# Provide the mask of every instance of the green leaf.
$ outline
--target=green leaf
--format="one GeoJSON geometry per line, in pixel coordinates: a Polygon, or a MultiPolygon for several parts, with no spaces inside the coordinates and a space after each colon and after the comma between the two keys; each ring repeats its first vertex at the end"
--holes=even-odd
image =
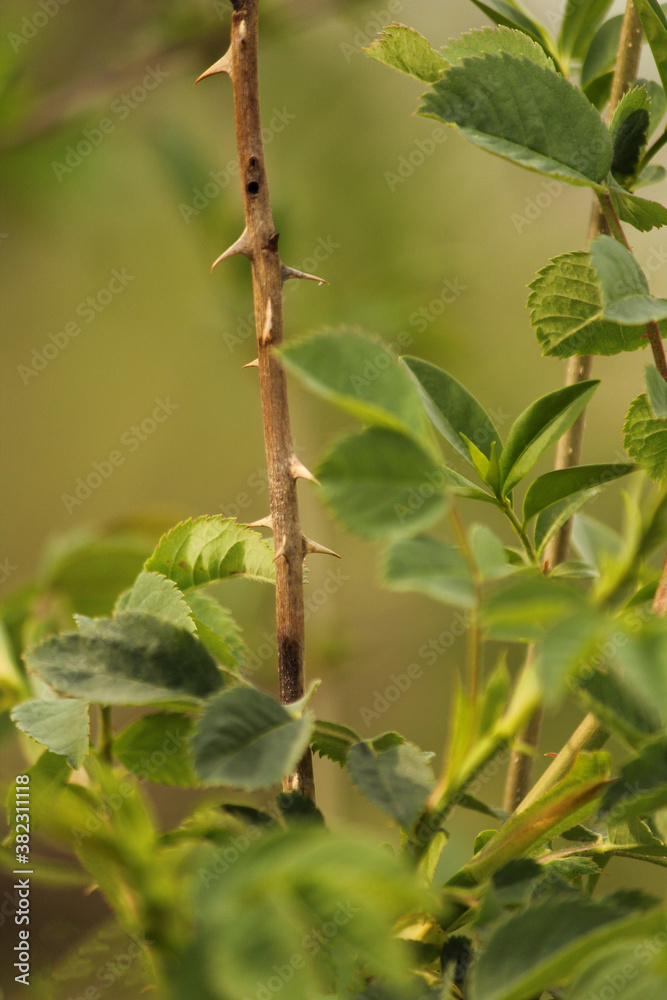
{"type": "Polygon", "coordinates": [[[385,555],[382,576],[383,585],[393,590],[404,592],[419,592],[446,604],[467,608],[473,607],[476,600],[476,588],[466,561],[458,548],[436,539],[422,536],[397,542],[390,546],[385,555]]]}
{"type": "Polygon", "coordinates": [[[650,124],[651,99],[645,86],[635,85],[623,97],[617,106],[610,124],[610,128],[614,150],[612,172],[622,178],[634,175],[647,142],[650,124]]]}
{"type": "Polygon", "coordinates": [[[295,341],[281,348],[279,353],[286,367],[300,378],[311,390],[368,423],[386,427],[421,438],[424,434],[425,424],[421,402],[412,380],[389,347],[378,338],[352,329],[327,330],[310,337],[295,341]]]}
{"type": "Polygon", "coordinates": [[[568,1000],[592,1000],[592,998],[604,996],[604,990],[609,991],[610,984],[614,984],[614,1000],[644,1000],[667,994],[667,979],[656,970],[651,969],[650,963],[652,952],[647,944],[636,940],[628,941],[616,940],[612,946],[596,951],[592,959],[581,968],[567,994],[568,1000]],[[620,986],[621,992],[616,991],[616,983],[620,986]]]}
{"type": "Polygon", "coordinates": [[[389,429],[373,427],[358,434],[349,435],[336,442],[320,464],[316,473],[321,484],[324,498],[333,511],[348,528],[365,537],[388,537],[406,535],[432,524],[446,509],[446,500],[442,487],[444,477],[441,468],[432,455],[412,439],[389,429]]]}
{"type": "Polygon", "coordinates": [[[503,543],[487,526],[479,524],[473,524],[469,530],[469,539],[470,547],[482,580],[488,580],[500,578],[512,572],[503,543]]]}
{"type": "Polygon", "coordinates": [[[664,89],[667,90],[667,20],[657,0],[633,0],[636,12],[640,19],[645,36],[655,60],[659,75],[664,89]]]}
{"type": "Polygon", "coordinates": [[[654,416],[658,418],[663,418],[667,417],[667,383],[656,367],[652,365],[646,368],[645,375],[648,397],[654,416]]]}
{"type": "Polygon", "coordinates": [[[389,26],[384,28],[370,46],[364,50],[370,57],[415,79],[428,84],[435,82],[447,67],[447,63],[422,35],[411,28],[399,23],[393,23],[389,26]]]}
{"type": "Polygon", "coordinates": [[[115,620],[80,620],[81,631],[51,638],[26,653],[26,662],[44,680],[57,691],[106,705],[136,705],[166,702],[184,702],[196,704],[223,686],[222,676],[204,646],[188,632],[151,616],[122,611],[115,620]]]}
{"type": "Polygon", "coordinates": [[[472,143],[528,169],[575,184],[598,187],[610,170],[612,159],[612,146],[609,132],[596,111],[580,91],[566,79],[552,70],[525,59],[502,54],[489,54],[450,68],[425,96],[419,113],[457,127],[472,143]]]}
{"type": "Polygon", "coordinates": [[[617,669],[622,679],[631,686],[634,696],[642,701],[646,710],[662,713],[663,721],[667,715],[667,625],[664,618],[650,618],[643,622],[643,627],[638,632],[636,620],[630,622],[631,633],[627,638],[627,642],[616,650],[617,669]]]}
{"type": "Polygon", "coordinates": [[[584,560],[602,573],[610,562],[619,559],[623,550],[623,539],[618,533],[601,522],[587,515],[577,515],[574,519],[572,539],[574,545],[584,560]]]}
{"type": "Polygon", "coordinates": [[[558,256],[539,272],[529,286],[531,290],[527,304],[531,312],[530,320],[542,349],[543,355],[563,358],[575,355],[613,355],[621,352],[636,350],[646,346],[645,329],[640,326],[630,326],[605,321],[600,284],[589,253],[578,251],[558,256]]]}
{"type": "Polygon", "coordinates": [[[404,357],[403,361],[414,377],[421,391],[426,411],[433,424],[455,450],[472,465],[468,438],[489,460],[492,455],[492,448],[495,441],[498,455],[502,450],[502,443],[498,432],[486,412],[473,396],[456,379],[433,364],[414,357],[404,357]]]}
{"type": "MultiPolygon", "coordinates": [[[[491,54],[506,53],[511,56],[524,57],[552,70],[556,69],[553,61],[541,46],[524,33],[504,26],[494,27],[486,27],[469,31],[454,39],[450,39],[446,47],[441,50],[441,55],[448,65],[462,65],[464,59],[491,54]]],[[[431,83],[436,81],[425,81],[431,83]]]]}
{"type": "Polygon", "coordinates": [[[503,491],[506,496],[519,483],[547,449],[559,439],[583,411],[600,383],[597,379],[578,383],[548,394],[530,405],[516,420],[512,426],[500,460],[500,472],[503,491]]]}
{"type": "Polygon", "coordinates": [[[234,520],[215,515],[185,521],[173,528],[163,536],[153,554],[145,563],[144,570],[160,573],[176,583],[180,590],[184,592],[220,580],[241,576],[266,582],[275,582],[275,571],[272,549],[258,533],[238,524],[234,520]]]}
{"type": "Polygon", "coordinates": [[[667,208],[657,202],[645,199],[626,191],[614,182],[612,177],[609,186],[609,192],[613,209],[622,221],[628,223],[641,232],[647,232],[654,228],[659,228],[667,224],[667,208]]]}
{"type": "Polygon", "coordinates": [[[612,17],[603,23],[594,35],[584,59],[581,72],[581,87],[588,98],[600,109],[607,103],[611,87],[611,81],[616,60],[622,25],[623,14],[612,17]]]}
{"type": "Polygon", "coordinates": [[[511,680],[504,656],[486,682],[481,704],[479,724],[479,732],[481,736],[491,731],[502,716],[511,691],[511,680]]]}
{"type": "Polygon", "coordinates": [[[192,618],[191,611],[182,594],[175,584],[160,573],[145,572],[140,573],[131,590],[127,591],[119,597],[114,612],[128,611],[151,615],[194,633],[196,629],[192,618]]]}
{"type": "Polygon", "coordinates": [[[445,467],[442,469],[443,481],[447,491],[453,495],[489,503],[496,505],[498,504],[496,497],[477,486],[455,471],[445,467]]]}
{"type": "Polygon", "coordinates": [[[434,778],[429,761],[433,754],[425,753],[412,744],[407,742],[379,753],[375,751],[370,741],[363,741],[351,747],[348,754],[347,767],[352,779],[359,789],[368,799],[393,818],[405,829],[411,828],[419,816],[434,785],[434,778]]]}
{"type": "Polygon", "coordinates": [[[650,295],[647,280],[633,254],[612,237],[602,235],[596,238],[591,245],[590,252],[591,262],[597,274],[601,289],[604,317],[611,321],[629,325],[644,325],[651,321],[659,321],[667,318],[667,300],[658,299],[650,295]]]}
{"type": "Polygon", "coordinates": [[[241,636],[241,630],[228,609],[221,606],[215,598],[204,592],[195,591],[188,594],[186,600],[192,612],[198,636],[209,651],[219,662],[232,669],[242,666],[245,661],[247,650],[241,636]]]}
{"type": "Polygon", "coordinates": [[[642,745],[662,729],[665,722],[656,704],[649,705],[634,689],[630,678],[623,677],[621,673],[614,670],[594,670],[580,682],[578,700],[601,721],[605,728],[619,736],[626,744],[635,748],[642,745]]]}
{"type": "Polygon", "coordinates": [[[667,805],[667,738],[664,736],[643,748],[639,755],[623,766],[618,779],[608,786],[604,794],[599,808],[599,818],[604,819],[612,817],[614,822],[623,822],[630,816],[647,815],[667,805]]]}
{"type": "Polygon", "coordinates": [[[581,604],[580,592],[565,580],[545,576],[539,570],[525,569],[498,583],[490,593],[484,595],[481,613],[481,619],[491,638],[512,641],[533,641],[541,637],[545,630],[561,619],[576,612],[581,604]]]}
{"type": "Polygon", "coordinates": [[[641,172],[634,185],[634,190],[644,187],[660,183],[667,177],[667,170],[661,165],[651,163],[641,172]]]}
{"type": "Polygon", "coordinates": [[[536,671],[544,690],[546,700],[552,704],[565,693],[567,679],[583,668],[590,672],[589,659],[602,648],[612,628],[612,621],[608,618],[588,608],[583,612],[570,615],[567,619],[557,622],[546,634],[540,642],[537,650],[536,671]]]}
{"type": "Polygon", "coordinates": [[[53,753],[64,756],[72,768],[76,770],[81,767],[89,749],[89,719],[87,703],[76,699],[29,700],[13,708],[11,714],[12,719],[21,730],[53,753]]]}
{"type": "Polygon", "coordinates": [[[531,485],[525,495],[523,506],[523,519],[524,525],[533,517],[546,508],[574,494],[602,486],[637,470],[637,466],[631,463],[616,463],[612,464],[586,465],[552,471],[537,478],[531,485]]]}
{"type": "MultiPolygon", "coordinates": [[[[312,739],[312,750],[322,757],[326,757],[342,767],[347,763],[348,753],[351,746],[361,741],[360,735],[349,727],[334,723],[317,720],[315,726],[312,739]]],[[[379,753],[405,743],[405,738],[395,731],[388,731],[376,737],[370,741],[375,751],[379,753]]]]}
{"type": "Polygon", "coordinates": [[[525,9],[513,0],[473,0],[473,3],[497,25],[518,30],[533,38],[542,46],[548,46],[549,37],[541,25],[534,21],[525,9]]]}
{"type": "Polygon", "coordinates": [[[647,394],[641,394],[631,402],[624,425],[624,446],[629,456],[646,469],[651,478],[657,481],[664,479],[667,475],[667,419],[654,416],[647,394]]]}
{"type": "Polygon", "coordinates": [[[189,754],[189,741],[194,724],[193,719],[182,713],[159,712],[137,719],[118,734],[113,743],[113,756],[134,774],[141,778],[159,784],[182,787],[197,787],[198,783],[189,754]]]}
{"type": "Polygon", "coordinates": [[[484,952],[472,970],[470,981],[470,1000],[528,1000],[539,995],[550,986],[567,983],[584,963],[599,949],[612,942],[624,942],[630,937],[641,938],[664,927],[665,913],[659,908],[640,915],[627,913],[607,902],[596,903],[578,896],[557,897],[536,903],[502,923],[492,936],[484,952]]]}
{"type": "Polygon", "coordinates": [[[191,744],[195,770],[202,782],[208,785],[224,785],[247,790],[266,788],[276,784],[293,771],[309,743],[314,726],[314,716],[308,711],[299,718],[270,695],[253,688],[239,687],[222,692],[209,701],[197,725],[191,744]]]}
{"type": "Polygon", "coordinates": [[[558,41],[559,50],[566,56],[575,59],[581,59],[586,55],[593,37],[611,6],[612,0],[568,0],[558,41]]]}
{"type": "Polygon", "coordinates": [[[498,496],[500,492],[499,469],[499,464],[495,449],[495,442],[492,443],[491,450],[491,457],[487,458],[481,450],[471,441],[464,435],[462,435],[464,442],[468,447],[471,461],[475,469],[481,480],[493,490],[495,495],[498,496]]]}
{"type": "Polygon", "coordinates": [[[568,497],[563,500],[548,507],[539,513],[535,524],[534,541],[537,556],[541,556],[550,540],[563,525],[572,518],[574,514],[599,493],[598,489],[583,491],[568,497]]]}
{"type": "Polygon", "coordinates": [[[667,96],[662,86],[656,81],[640,78],[636,81],[636,85],[645,88],[650,99],[650,120],[648,133],[649,137],[655,132],[662,121],[667,111],[667,96]]]}

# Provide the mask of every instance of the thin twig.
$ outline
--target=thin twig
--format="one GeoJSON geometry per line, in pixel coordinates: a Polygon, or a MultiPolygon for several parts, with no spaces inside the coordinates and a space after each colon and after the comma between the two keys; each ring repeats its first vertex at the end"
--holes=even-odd
{"type": "MultiPolygon", "coordinates": [[[[276,556],[276,621],[280,699],[287,704],[296,701],[305,693],[304,661],[303,538],[300,525],[296,479],[307,477],[307,471],[293,453],[285,373],[272,348],[280,344],[283,338],[282,292],[283,268],[278,251],[278,238],[272,214],[263,149],[258,76],[258,0],[232,0],[233,8],[230,50],[211,70],[230,74],[233,83],[236,132],[246,229],[231,251],[243,254],[251,259],[258,357],[258,368],[273,531],[276,556]]],[[[298,765],[296,773],[284,780],[285,791],[297,790],[314,799],[312,757],[309,749],[298,765]]]]}

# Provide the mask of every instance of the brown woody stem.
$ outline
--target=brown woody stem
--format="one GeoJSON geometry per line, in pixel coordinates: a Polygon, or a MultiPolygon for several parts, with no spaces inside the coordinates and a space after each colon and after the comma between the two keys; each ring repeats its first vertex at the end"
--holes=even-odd
{"type": "MultiPolygon", "coordinates": [[[[617,54],[608,112],[609,121],[622,97],[630,88],[637,76],[642,45],[642,28],[632,0],[627,0],[617,54]]],[[[524,800],[530,786],[534,758],[514,751],[510,761],[504,795],[505,808],[511,810],[524,800]]],[[[586,418],[585,410],[559,441],[555,466],[557,470],[579,465],[581,461],[586,418]]],[[[559,529],[547,548],[546,561],[551,568],[567,559],[572,529],[571,519],[559,529]]],[[[570,385],[588,380],[592,373],[592,358],[587,356],[569,358],[565,385],[570,385]]],[[[519,741],[534,749],[538,745],[543,714],[539,708],[518,737],[519,741]]],[[[608,231],[606,220],[596,199],[593,205],[589,235],[591,240],[608,231]]],[[[591,726],[599,725],[592,715],[585,720],[591,726]]],[[[553,764],[546,773],[553,770],[553,764]]]]}
{"type": "MultiPolygon", "coordinates": [[[[253,288],[261,404],[276,560],[276,625],[280,700],[286,704],[299,700],[305,692],[304,651],[303,560],[305,552],[300,524],[296,481],[307,472],[293,454],[285,372],[272,349],[283,341],[282,287],[283,268],[278,251],[278,234],[275,229],[265,166],[260,113],[258,68],[258,0],[232,0],[233,9],[230,50],[210,71],[228,73],[233,81],[236,134],[246,229],[232,251],[249,257],[252,267],[253,288]]],[[[314,799],[312,757],[309,749],[300,762],[295,773],[284,781],[285,791],[297,790],[314,799]]]]}

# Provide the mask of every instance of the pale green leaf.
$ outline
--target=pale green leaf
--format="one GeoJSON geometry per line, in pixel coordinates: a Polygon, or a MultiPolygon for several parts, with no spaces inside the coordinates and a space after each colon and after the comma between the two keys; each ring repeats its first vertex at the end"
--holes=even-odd
{"type": "Polygon", "coordinates": [[[384,29],[365,51],[370,57],[415,79],[428,84],[435,82],[447,67],[447,63],[422,35],[411,28],[399,23],[393,23],[384,29]]]}
{"type": "Polygon", "coordinates": [[[135,720],[115,737],[113,744],[113,756],[134,774],[143,779],[159,784],[183,787],[196,787],[198,783],[189,754],[189,741],[194,724],[193,719],[184,713],[168,712],[159,712],[135,720]]]}
{"type": "Polygon", "coordinates": [[[89,749],[89,722],[88,703],[77,699],[59,698],[46,700],[29,700],[15,706],[11,713],[12,719],[23,732],[55,754],[64,756],[72,768],[77,769],[81,767],[89,749]]]}
{"type": "Polygon", "coordinates": [[[192,612],[198,636],[209,651],[219,662],[230,668],[236,668],[243,665],[247,651],[241,635],[241,630],[228,609],[221,606],[216,599],[206,592],[194,591],[188,594],[186,598],[187,603],[192,612]]]}
{"type": "Polygon", "coordinates": [[[433,754],[424,753],[411,743],[405,743],[378,753],[370,741],[363,741],[351,747],[348,754],[347,767],[352,779],[359,789],[367,798],[397,821],[402,828],[410,829],[418,818],[434,785],[434,778],[429,761],[433,754]]]}
{"type": "Polygon", "coordinates": [[[645,375],[648,397],[654,416],[658,418],[663,418],[667,417],[667,382],[654,365],[646,367],[645,375]]]}
{"type": "Polygon", "coordinates": [[[646,469],[653,480],[663,480],[667,475],[667,419],[654,416],[648,396],[642,394],[631,402],[624,425],[624,446],[629,456],[646,469]]]}
{"type": "Polygon", "coordinates": [[[115,613],[125,611],[149,614],[194,633],[195,626],[190,609],[181,592],[172,580],[168,579],[159,572],[145,572],[140,573],[132,588],[119,597],[115,607],[115,613]]]}
{"type": "Polygon", "coordinates": [[[473,30],[449,41],[441,51],[442,56],[447,64],[461,65],[464,59],[505,52],[509,55],[530,59],[538,64],[551,69],[555,68],[552,60],[542,47],[522,31],[503,26],[493,28],[489,27],[473,30]]]}
{"type": "Polygon", "coordinates": [[[383,584],[390,589],[405,592],[416,591],[449,605],[467,608],[473,607],[476,600],[476,589],[467,563],[459,549],[435,538],[417,537],[396,542],[386,551],[382,573],[383,584]]]}
{"type": "Polygon", "coordinates": [[[651,321],[659,321],[667,319],[667,300],[658,299],[650,295],[647,281],[644,274],[632,253],[612,237],[603,235],[596,238],[590,246],[591,263],[597,274],[601,289],[604,318],[613,322],[630,325],[644,325],[651,321]]]}

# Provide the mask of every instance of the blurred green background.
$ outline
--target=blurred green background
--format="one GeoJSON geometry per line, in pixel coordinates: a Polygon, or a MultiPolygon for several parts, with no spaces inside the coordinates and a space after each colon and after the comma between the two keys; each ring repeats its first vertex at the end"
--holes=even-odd
{"type": "MultiPolygon", "coordinates": [[[[209,274],[210,264],[242,230],[229,79],[216,76],[194,89],[193,81],[226,47],[230,6],[223,0],[102,0],[90,5],[78,0],[2,0],[0,11],[1,176],[0,191],[0,279],[3,285],[2,446],[3,499],[0,550],[0,598],[36,573],[46,541],[59,533],[149,510],[176,519],[220,512],[249,522],[268,513],[256,372],[240,368],[255,357],[249,266],[238,256],[209,274]],[[66,497],[116,450],[123,459],[87,498],[75,505],[66,497]],[[161,400],[165,421],[150,422],[161,400]]],[[[450,131],[414,114],[420,87],[369,60],[360,50],[393,18],[414,26],[437,45],[484,20],[468,0],[264,0],[260,78],[270,185],[283,260],[323,276],[330,286],[295,281],[286,285],[285,312],[288,339],[325,325],[357,324],[394,342],[402,332],[408,349],[457,375],[495,416],[501,433],[533,398],[562,384],[566,364],[541,358],[525,309],[526,285],[552,255],[585,246],[591,197],[586,190],[559,186],[483,153],[450,131]]],[[[315,560],[308,589],[308,676],[324,678],[315,703],[319,716],[351,725],[364,736],[392,728],[439,754],[445,741],[450,686],[465,658],[457,613],[421,598],[385,593],[376,585],[377,549],[338,530],[307,484],[301,494],[305,532],[343,555],[342,563],[315,560]],[[375,699],[413,662],[424,671],[401,696],[369,722],[375,699]],[[444,633],[448,650],[434,658],[425,647],[444,633]]],[[[618,452],[624,411],[640,389],[644,356],[595,360],[595,374],[604,379],[589,415],[584,461],[611,461],[618,452]]],[[[223,591],[262,662],[259,682],[275,690],[272,592],[240,582],[223,591]]],[[[291,383],[293,430],[301,460],[311,466],[347,421],[291,383]]],[[[330,821],[385,824],[332,764],[316,762],[319,803],[330,821]]],[[[658,231],[632,237],[656,294],[667,294],[667,237],[658,231]]],[[[64,940],[97,912],[98,903],[46,892],[41,912],[58,911],[64,940]]],[[[447,871],[462,864],[480,821],[462,814],[447,854],[447,871]]],[[[568,708],[548,721],[540,750],[555,750],[578,717],[568,708]]],[[[623,513],[618,490],[611,489],[591,512],[619,524],[623,513]]],[[[5,738],[2,747],[4,782],[21,766],[21,747],[5,738]]],[[[529,5],[555,31],[562,0],[533,0],[529,5]]],[[[172,790],[155,796],[165,821],[178,815],[182,798],[172,790]]],[[[624,863],[623,877],[655,887],[655,876],[624,863]]],[[[501,799],[501,777],[490,784],[490,798],[501,799]]],[[[646,53],[642,75],[656,75],[646,53]]],[[[666,185],[650,196],[665,200],[666,185]]]]}

